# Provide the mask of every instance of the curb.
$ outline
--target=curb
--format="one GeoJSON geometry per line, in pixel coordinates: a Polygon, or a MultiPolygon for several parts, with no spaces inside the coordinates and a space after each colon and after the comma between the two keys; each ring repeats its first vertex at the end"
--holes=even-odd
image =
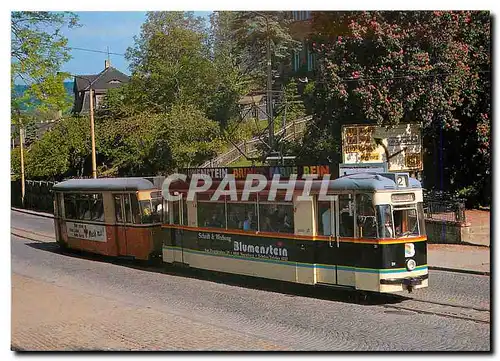
{"type": "Polygon", "coordinates": [[[444,267],[434,266],[428,266],[428,269],[433,270],[445,271],[450,272],[461,273],[479,275],[488,276],[492,275],[490,271],[477,271],[471,270],[457,269],[444,267]]]}
{"type": "Polygon", "coordinates": [[[11,228],[11,234],[18,237],[28,239],[37,242],[45,243],[56,242],[56,239],[51,236],[25,230],[17,228],[11,228]]]}
{"type": "Polygon", "coordinates": [[[15,211],[21,213],[27,214],[35,216],[47,218],[54,219],[54,215],[53,215],[49,213],[41,213],[34,211],[27,210],[18,208],[11,207],[11,211],[15,211]]]}

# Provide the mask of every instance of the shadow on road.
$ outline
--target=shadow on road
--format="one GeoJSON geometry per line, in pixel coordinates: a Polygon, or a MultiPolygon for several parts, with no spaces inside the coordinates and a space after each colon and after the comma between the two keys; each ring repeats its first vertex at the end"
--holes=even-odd
{"type": "Polygon", "coordinates": [[[297,284],[289,282],[272,280],[250,276],[237,275],[213,271],[202,270],[186,267],[174,266],[164,263],[160,260],[152,261],[144,261],[127,258],[119,258],[100,255],[78,250],[63,249],[55,242],[34,242],[25,244],[35,249],[50,252],[64,256],[111,264],[149,272],[160,273],[173,276],[197,279],[223,284],[248,288],[284,294],[293,297],[297,296],[315,298],[326,300],[363,305],[378,305],[399,303],[411,299],[402,295],[390,294],[364,293],[350,289],[297,284]]]}

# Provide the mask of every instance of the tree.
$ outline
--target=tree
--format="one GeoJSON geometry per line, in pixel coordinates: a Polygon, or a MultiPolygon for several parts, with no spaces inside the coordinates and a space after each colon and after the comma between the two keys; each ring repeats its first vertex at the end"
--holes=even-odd
{"type": "Polygon", "coordinates": [[[300,49],[300,42],[292,38],[289,27],[290,21],[286,17],[285,12],[253,12],[236,12],[232,21],[232,37],[238,62],[242,72],[251,76],[255,81],[256,85],[262,89],[266,86],[267,68],[267,45],[269,39],[272,57],[272,70],[274,75],[278,75],[280,67],[288,62],[291,57],[292,51],[300,49]]]}
{"type": "Polygon", "coordinates": [[[146,175],[167,174],[178,168],[199,165],[210,157],[215,155],[216,150],[220,145],[218,138],[219,128],[217,123],[206,118],[203,112],[192,105],[174,104],[169,113],[150,114],[145,112],[131,117],[118,120],[106,119],[102,126],[102,136],[98,142],[98,148],[106,160],[105,165],[100,171],[101,174],[118,176],[129,175],[146,175]]]}
{"type": "MultiPolygon", "coordinates": [[[[60,120],[51,130],[44,133],[42,137],[25,150],[25,157],[26,161],[25,166],[26,177],[30,179],[59,180],[65,177],[81,177],[90,174],[90,158],[91,154],[90,139],[90,132],[87,121],[83,118],[76,117],[60,120]]],[[[12,164],[16,171],[20,172],[16,160],[17,149],[12,150],[12,164]]]]}
{"type": "Polygon", "coordinates": [[[222,129],[227,129],[231,121],[239,120],[240,114],[240,110],[238,104],[239,99],[250,90],[252,81],[251,77],[244,73],[238,64],[237,45],[233,35],[233,23],[236,18],[236,12],[226,11],[218,11],[212,13],[210,19],[210,34],[209,36],[212,62],[214,67],[216,83],[214,92],[210,97],[210,104],[207,113],[208,117],[220,123],[222,129]]]}
{"type": "Polygon", "coordinates": [[[63,73],[58,74],[62,64],[70,59],[67,44],[67,40],[60,31],[66,26],[70,28],[78,25],[77,16],[71,13],[35,12],[21,12],[12,12],[11,19],[11,106],[14,111],[36,108],[43,110],[64,110],[69,104],[63,82],[67,75],[63,73]],[[23,83],[28,87],[23,93],[16,91],[15,84],[23,83]]]}
{"type": "Polygon", "coordinates": [[[194,18],[191,13],[175,12],[149,12],[142,28],[140,36],[135,38],[135,45],[127,50],[127,59],[131,61],[132,79],[128,86],[130,90],[130,100],[142,110],[148,110],[156,113],[168,111],[175,102],[195,104],[205,111],[208,106],[208,98],[214,89],[215,75],[209,55],[208,38],[206,32],[202,31],[202,18],[194,18]]]}
{"type": "Polygon", "coordinates": [[[478,138],[484,139],[481,148],[489,144],[488,123],[490,108],[490,20],[488,12],[467,11],[455,12],[396,12],[374,11],[370,12],[353,12],[319,13],[314,16],[313,27],[316,37],[315,49],[319,62],[315,104],[316,122],[306,135],[303,155],[309,155],[316,160],[340,161],[340,128],[342,124],[351,123],[370,122],[389,127],[400,122],[418,122],[424,125],[424,147],[434,155],[440,152],[439,172],[430,169],[425,174],[439,177],[426,179],[426,184],[455,188],[470,181],[470,171],[465,172],[469,180],[461,179],[462,175],[454,170],[464,167],[478,171],[476,165],[470,163],[471,155],[478,152],[478,138]],[[463,157],[457,157],[451,146],[461,146],[464,150],[463,157]]]}

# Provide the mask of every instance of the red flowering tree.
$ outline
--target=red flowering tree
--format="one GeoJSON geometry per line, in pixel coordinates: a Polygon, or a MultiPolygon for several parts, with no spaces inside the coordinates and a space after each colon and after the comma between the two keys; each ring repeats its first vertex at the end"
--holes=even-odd
{"type": "Polygon", "coordinates": [[[340,161],[340,128],[342,124],[370,122],[385,126],[389,126],[404,122],[418,122],[424,126],[424,172],[428,185],[437,185],[459,189],[472,181],[470,177],[459,174],[459,170],[468,169],[466,173],[474,172],[485,175],[489,173],[490,82],[490,12],[466,11],[453,12],[411,11],[402,12],[390,11],[374,11],[370,12],[326,12],[316,13],[313,19],[314,47],[318,62],[315,96],[316,123],[305,136],[305,146],[301,156],[319,160],[340,161]],[[441,152],[438,162],[433,162],[437,152],[441,152]],[[440,174],[438,178],[433,177],[438,169],[440,174]],[[472,168],[470,162],[476,162],[472,168]]]}

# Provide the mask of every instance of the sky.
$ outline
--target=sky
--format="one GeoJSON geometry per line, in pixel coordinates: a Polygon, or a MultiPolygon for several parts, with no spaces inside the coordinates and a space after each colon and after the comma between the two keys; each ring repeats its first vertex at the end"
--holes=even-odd
{"type": "MultiPolygon", "coordinates": [[[[119,11],[113,12],[95,12],[85,11],[76,13],[79,17],[79,22],[82,26],[77,28],[65,29],[64,34],[68,39],[68,46],[72,48],[80,48],[107,52],[108,46],[110,53],[124,54],[127,48],[134,44],[133,37],[140,34],[141,26],[146,19],[146,12],[119,11]]],[[[71,51],[72,59],[63,65],[62,71],[77,75],[90,74],[96,74],[100,72],[104,69],[107,54],[73,49],[71,51]]],[[[129,75],[128,63],[123,55],[118,55],[110,54],[111,65],[122,72],[129,75]]],[[[195,15],[204,17],[208,19],[210,12],[195,12],[195,15]]]]}

